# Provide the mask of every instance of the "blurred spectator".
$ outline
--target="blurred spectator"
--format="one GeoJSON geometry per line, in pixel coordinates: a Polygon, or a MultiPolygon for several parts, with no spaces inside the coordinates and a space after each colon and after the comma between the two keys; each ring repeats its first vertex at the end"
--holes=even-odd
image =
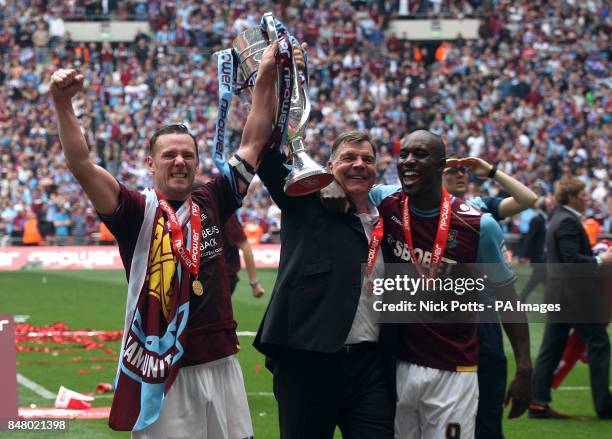
{"type": "Polygon", "coordinates": [[[86,244],[86,240],[88,231],[88,227],[87,220],[85,214],[85,209],[79,205],[73,211],[71,215],[71,225],[70,234],[73,238],[72,243],[74,245],[82,245],[86,244]]]}
{"type": "Polygon", "coordinates": [[[38,245],[42,242],[42,237],[38,227],[38,220],[36,215],[30,208],[27,212],[27,218],[23,226],[23,234],[22,243],[25,245],[38,245]]]}
{"type": "Polygon", "coordinates": [[[244,232],[246,236],[249,243],[252,244],[259,244],[264,233],[262,228],[259,224],[252,222],[247,222],[243,224],[244,232]]]}
{"type": "Polygon", "coordinates": [[[61,42],[66,32],[65,25],[63,18],[58,13],[54,11],[47,18],[47,24],[49,28],[49,35],[50,39],[49,41],[51,46],[55,46],[61,42]]]}
{"type": "Polygon", "coordinates": [[[588,210],[585,214],[585,220],[582,222],[589,240],[589,244],[593,247],[597,244],[598,241],[597,236],[602,233],[602,228],[600,224],[594,217],[594,210],[588,210]]]}
{"type": "Polygon", "coordinates": [[[67,243],[71,224],[72,224],[71,217],[67,210],[65,205],[62,205],[53,217],[53,221],[55,229],[55,242],[60,245],[64,245],[67,243]]]}
{"type": "Polygon", "coordinates": [[[103,245],[111,245],[115,243],[115,238],[107,227],[103,222],[99,222],[99,235],[98,239],[100,244],[103,245]]]}
{"type": "Polygon", "coordinates": [[[45,23],[41,19],[36,24],[36,29],[32,35],[32,42],[34,46],[34,50],[37,64],[42,65],[47,62],[48,52],[48,45],[50,40],[50,36],[49,32],[46,27],[45,23]]]}

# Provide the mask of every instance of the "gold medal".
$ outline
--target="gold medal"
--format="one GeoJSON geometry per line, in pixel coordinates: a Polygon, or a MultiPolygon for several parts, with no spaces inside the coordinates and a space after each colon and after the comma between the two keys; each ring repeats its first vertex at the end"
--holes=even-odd
{"type": "Polygon", "coordinates": [[[198,280],[197,279],[192,282],[192,288],[195,295],[199,296],[203,295],[204,291],[202,283],[198,280]]]}

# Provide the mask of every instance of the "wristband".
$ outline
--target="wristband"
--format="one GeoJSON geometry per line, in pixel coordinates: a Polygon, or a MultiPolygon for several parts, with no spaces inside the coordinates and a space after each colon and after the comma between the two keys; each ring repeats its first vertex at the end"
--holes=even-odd
{"type": "Polygon", "coordinates": [[[493,179],[495,177],[497,170],[497,164],[496,166],[495,164],[489,172],[487,176],[488,178],[493,179]]]}

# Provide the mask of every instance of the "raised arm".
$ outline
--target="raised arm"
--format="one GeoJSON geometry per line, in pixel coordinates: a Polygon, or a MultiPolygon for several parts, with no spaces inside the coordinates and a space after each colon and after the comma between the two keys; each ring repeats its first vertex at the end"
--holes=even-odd
{"type": "Polygon", "coordinates": [[[259,161],[262,151],[272,132],[277,103],[276,92],[276,80],[277,72],[275,56],[278,50],[278,43],[274,43],[266,48],[264,52],[260,63],[252,96],[251,108],[249,112],[242,136],[241,143],[237,153],[240,157],[249,163],[256,171],[259,165],[259,161]]]}
{"type": "MultiPolygon", "coordinates": [[[[493,179],[506,191],[511,195],[502,200],[499,206],[499,218],[505,218],[514,215],[534,206],[537,199],[537,195],[523,184],[516,179],[508,175],[500,170],[496,170],[493,179]]],[[[493,166],[480,158],[476,157],[467,157],[469,158],[448,159],[446,163],[447,167],[460,166],[465,166],[470,168],[478,178],[487,178],[493,167],[493,166]]]]}
{"type": "Polygon", "coordinates": [[[88,147],[72,105],[72,97],[83,88],[84,75],[72,69],[60,69],[52,74],[50,88],[57,117],[58,123],[59,136],[68,168],[75,177],[91,201],[97,211],[103,214],[113,214],[118,206],[118,197],[120,189],[119,184],[111,174],[103,168],[95,164],[91,161],[88,147]]]}
{"type": "MultiPolygon", "coordinates": [[[[273,127],[278,101],[276,94],[277,68],[276,55],[279,49],[279,43],[275,42],[266,48],[262,56],[256,79],[250,111],[246,121],[240,145],[237,154],[251,166],[256,173],[261,162],[263,149],[269,147],[268,143],[273,127]]],[[[299,46],[295,45],[292,49],[294,61],[299,69],[303,69],[305,65],[302,50],[299,46]]],[[[246,188],[238,187],[242,190],[246,188]]]]}

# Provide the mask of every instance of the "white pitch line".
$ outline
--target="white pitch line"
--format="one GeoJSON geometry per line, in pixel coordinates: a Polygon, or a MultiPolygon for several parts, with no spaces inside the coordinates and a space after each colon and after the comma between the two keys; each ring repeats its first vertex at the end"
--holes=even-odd
{"type": "Polygon", "coordinates": [[[56,395],[44,387],[37,383],[18,373],[17,376],[17,382],[35,393],[40,396],[46,399],[55,399],[56,395]]]}
{"type": "Polygon", "coordinates": [[[237,331],[237,335],[240,336],[249,336],[253,337],[256,336],[256,332],[248,331],[237,331]]]}
{"type": "MultiPolygon", "coordinates": [[[[566,391],[582,391],[591,390],[591,387],[589,386],[563,386],[558,388],[555,390],[566,391]]],[[[612,390],[612,386],[611,385],[610,390],[612,390]]]]}

